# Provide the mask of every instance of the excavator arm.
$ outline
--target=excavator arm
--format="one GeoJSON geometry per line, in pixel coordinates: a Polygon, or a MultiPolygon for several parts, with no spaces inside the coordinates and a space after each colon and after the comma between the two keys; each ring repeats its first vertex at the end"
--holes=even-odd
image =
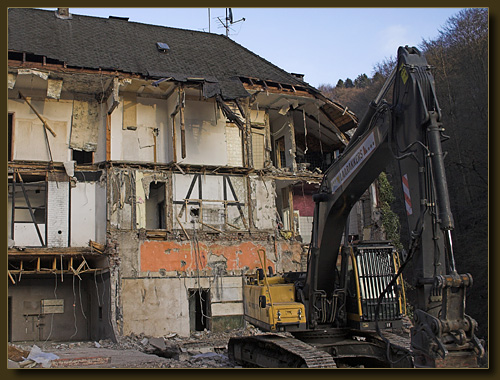
{"type": "Polygon", "coordinates": [[[302,290],[310,328],[314,328],[318,320],[318,312],[321,308],[321,299],[331,297],[335,290],[336,263],[340,249],[344,226],[352,207],[390,161],[396,160],[400,170],[407,219],[411,235],[408,260],[412,260],[415,275],[416,297],[414,320],[411,339],[416,365],[425,367],[448,366],[476,366],[478,357],[484,355],[484,349],[475,335],[477,323],[465,313],[465,302],[466,290],[473,283],[470,274],[459,275],[455,269],[451,232],[454,226],[450,205],[441,142],[445,137],[431,69],[423,55],[416,48],[399,47],[397,65],[378,95],[371,103],[367,112],[342,155],[326,172],[319,191],[313,198],[316,205],[315,210],[311,251],[306,281],[302,290]],[[383,99],[392,84],[393,100],[391,105],[383,99]]]}

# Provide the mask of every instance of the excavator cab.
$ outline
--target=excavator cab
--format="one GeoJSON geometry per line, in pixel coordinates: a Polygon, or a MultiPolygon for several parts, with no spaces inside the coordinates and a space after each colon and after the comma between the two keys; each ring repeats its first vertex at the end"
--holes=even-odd
{"type": "Polygon", "coordinates": [[[364,242],[359,244],[347,247],[343,247],[342,252],[339,256],[341,262],[339,268],[341,274],[340,278],[345,279],[345,318],[347,326],[359,330],[375,330],[377,322],[381,330],[401,329],[402,325],[402,317],[406,314],[404,284],[402,278],[398,278],[394,286],[387,288],[399,269],[399,257],[395,248],[386,242],[364,242]]]}

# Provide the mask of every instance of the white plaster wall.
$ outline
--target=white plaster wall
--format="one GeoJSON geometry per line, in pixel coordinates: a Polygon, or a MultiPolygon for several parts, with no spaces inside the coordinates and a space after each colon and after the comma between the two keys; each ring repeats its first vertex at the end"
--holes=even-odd
{"type": "Polygon", "coordinates": [[[185,115],[186,145],[186,158],[182,159],[181,152],[181,140],[180,123],[177,116],[176,121],[176,139],[177,161],[188,164],[213,165],[228,165],[225,131],[226,120],[217,109],[213,101],[200,101],[186,100],[185,115]]]}
{"type": "MultiPolygon", "coordinates": [[[[45,140],[42,124],[40,120],[23,99],[8,99],[7,105],[9,113],[14,113],[14,124],[13,131],[14,137],[13,156],[14,160],[26,160],[49,161],[49,155],[45,140]]],[[[30,101],[34,108],[42,115],[49,125],[56,133],[56,138],[47,130],[47,134],[50,145],[53,161],[58,162],[64,162],[69,160],[71,156],[71,151],[69,148],[69,142],[72,114],[73,100],[61,100],[57,101],[49,100],[41,100],[31,99],[30,101]]]]}
{"type": "MultiPolygon", "coordinates": [[[[223,198],[223,177],[215,175],[201,175],[200,178],[202,182],[202,193],[203,199],[222,200],[223,198]]],[[[184,175],[173,173],[173,180],[174,200],[183,200],[186,196],[190,185],[195,175],[189,174],[184,175]]],[[[199,199],[198,180],[197,180],[191,193],[190,198],[195,199],[199,199]]],[[[234,199],[229,189],[228,188],[227,197],[229,201],[234,199]]]]}
{"type": "MultiPolygon", "coordinates": [[[[40,247],[41,245],[35,226],[31,223],[16,223],[14,227],[14,237],[15,245],[17,246],[40,247]]],[[[46,240],[45,233],[45,224],[38,224],[38,227],[44,241],[46,240]]]]}
{"type": "Polygon", "coordinates": [[[172,157],[172,143],[171,130],[168,119],[170,118],[166,100],[139,97],[137,99],[137,130],[124,130],[122,125],[123,121],[123,102],[120,102],[111,115],[111,160],[154,162],[154,146],[153,129],[158,127],[158,134],[156,143],[157,149],[157,163],[167,163],[171,161],[172,157]]]}
{"type": "Polygon", "coordinates": [[[95,241],[96,227],[96,184],[88,182],[77,182],[76,187],[71,188],[71,246],[76,247],[84,247],[88,246],[90,240],[95,241]]]}
{"type": "MultiPolygon", "coordinates": [[[[138,98],[137,119],[138,129],[140,128],[145,132],[143,138],[145,143],[149,141],[149,145],[154,144],[152,129],[158,128],[157,144],[157,162],[162,163],[168,163],[171,159],[169,155],[171,150],[172,142],[171,130],[168,127],[168,120],[169,116],[165,100],[151,99],[141,97],[138,98]]],[[[150,160],[154,161],[154,155],[153,148],[142,148],[145,149],[149,149],[150,160]]],[[[141,140],[141,146],[143,145],[141,140]]]]}

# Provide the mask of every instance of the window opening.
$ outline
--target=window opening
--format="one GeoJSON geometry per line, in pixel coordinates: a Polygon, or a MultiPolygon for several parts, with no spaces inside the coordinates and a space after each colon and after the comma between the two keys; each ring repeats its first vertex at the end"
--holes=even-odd
{"type": "Polygon", "coordinates": [[[146,201],[146,229],[166,229],[165,197],[166,191],[166,182],[151,182],[150,185],[149,197],[146,201]]]}
{"type": "Polygon", "coordinates": [[[200,174],[195,174],[190,185],[185,197],[181,200],[174,200],[173,204],[182,206],[176,216],[178,220],[178,224],[182,227],[179,220],[184,216],[187,222],[188,215],[198,219],[202,226],[206,226],[211,229],[213,229],[210,224],[227,225],[234,229],[241,229],[228,221],[228,213],[230,207],[236,207],[238,211],[241,222],[246,229],[247,227],[247,222],[245,217],[243,208],[246,204],[238,200],[237,194],[230,177],[224,174],[222,187],[223,195],[223,199],[211,199],[203,198],[203,180],[200,174]],[[198,182],[198,198],[193,198],[192,194],[196,184],[198,182]],[[222,208],[213,208],[213,204],[222,204],[222,208]],[[232,194],[232,201],[230,198],[232,194]]]}
{"type": "Polygon", "coordinates": [[[77,165],[88,164],[92,164],[93,162],[93,152],[80,151],[80,150],[73,149],[72,152],[72,159],[77,162],[76,163],[77,165]]]}
{"type": "Polygon", "coordinates": [[[202,331],[205,329],[209,330],[209,312],[210,308],[209,301],[209,290],[205,289],[189,289],[189,305],[190,327],[190,331],[202,331]]]}
{"type": "Polygon", "coordinates": [[[284,137],[282,137],[277,140],[276,141],[276,161],[278,168],[285,168],[286,166],[285,146],[285,142],[284,137]]]}
{"type": "Polygon", "coordinates": [[[46,205],[47,193],[47,183],[44,176],[33,176],[27,175],[21,176],[20,172],[15,172],[13,176],[9,181],[9,191],[10,221],[9,225],[10,229],[9,234],[10,238],[16,242],[16,245],[22,245],[30,247],[45,246],[46,236],[46,221],[47,209],[46,205]]]}

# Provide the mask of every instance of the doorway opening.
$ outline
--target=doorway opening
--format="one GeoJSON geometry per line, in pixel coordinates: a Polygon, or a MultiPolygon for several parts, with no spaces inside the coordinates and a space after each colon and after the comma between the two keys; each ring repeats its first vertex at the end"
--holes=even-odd
{"type": "Polygon", "coordinates": [[[190,327],[190,331],[202,331],[205,329],[209,330],[209,324],[210,298],[210,294],[208,289],[189,289],[189,307],[190,327]]]}
{"type": "Polygon", "coordinates": [[[150,186],[149,197],[146,201],[146,229],[166,229],[166,211],[165,209],[166,205],[165,201],[166,197],[166,182],[151,182],[150,186]]]}

